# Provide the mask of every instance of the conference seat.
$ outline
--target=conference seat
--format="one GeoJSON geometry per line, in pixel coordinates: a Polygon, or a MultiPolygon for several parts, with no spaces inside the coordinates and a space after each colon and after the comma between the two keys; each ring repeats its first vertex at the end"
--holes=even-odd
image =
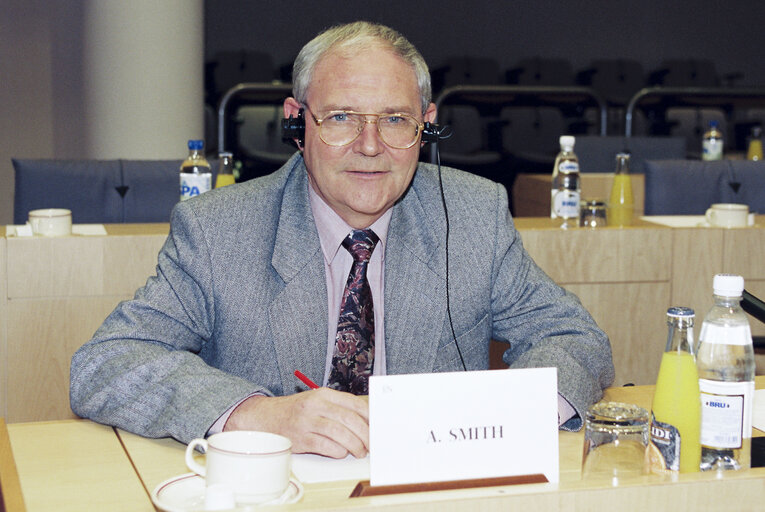
{"type": "Polygon", "coordinates": [[[765,213],[765,162],[725,160],[719,161],[681,160],[650,160],[645,162],[645,196],[644,211],[646,215],[703,215],[712,203],[740,203],[749,205],[750,211],[761,214],[765,213]]]}
{"type": "MultiPolygon", "coordinates": [[[[45,159],[12,159],[15,173],[14,206],[14,224],[25,224],[30,210],[44,208],[66,208],[72,211],[73,223],[122,223],[169,222],[171,209],[179,201],[179,170],[182,160],[70,160],[45,159]]],[[[217,159],[207,159],[211,165],[213,184],[217,173],[217,159]]]]}
{"type": "Polygon", "coordinates": [[[38,159],[12,159],[15,175],[14,198],[14,224],[25,224],[30,210],[45,208],[66,208],[72,211],[73,220],[77,223],[111,223],[122,222],[123,212],[123,201],[118,188],[122,183],[121,163],[117,160],[60,160],[38,159]]]}
{"type": "Polygon", "coordinates": [[[580,165],[580,171],[588,173],[613,173],[615,169],[615,157],[619,152],[630,152],[630,172],[634,174],[643,174],[646,160],[659,160],[682,159],[686,157],[686,139],[682,137],[660,137],[638,136],[629,137],[617,136],[577,135],[574,150],[578,157],[580,165]]]}

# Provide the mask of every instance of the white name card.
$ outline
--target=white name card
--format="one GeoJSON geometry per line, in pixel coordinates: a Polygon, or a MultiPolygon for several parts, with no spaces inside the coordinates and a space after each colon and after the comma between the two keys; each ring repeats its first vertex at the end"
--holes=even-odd
{"type": "Polygon", "coordinates": [[[370,484],[374,486],[446,481],[534,474],[543,474],[551,483],[559,480],[557,393],[557,368],[552,368],[379,376],[371,377],[369,389],[370,411],[370,484]]]}

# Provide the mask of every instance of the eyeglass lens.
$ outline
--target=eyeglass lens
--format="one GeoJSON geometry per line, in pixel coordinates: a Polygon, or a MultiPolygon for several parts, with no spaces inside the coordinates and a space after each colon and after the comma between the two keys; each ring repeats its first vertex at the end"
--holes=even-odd
{"type": "MultiPolygon", "coordinates": [[[[341,146],[353,142],[360,134],[368,121],[369,115],[343,112],[331,114],[323,119],[320,126],[320,136],[325,143],[335,146],[341,146]]],[[[419,125],[416,120],[408,116],[396,114],[397,115],[381,115],[376,118],[377,129],[383,141],[388,145],[395,148],[407,148],[412,146],[416,141],[419,134],[419,125]]]]}

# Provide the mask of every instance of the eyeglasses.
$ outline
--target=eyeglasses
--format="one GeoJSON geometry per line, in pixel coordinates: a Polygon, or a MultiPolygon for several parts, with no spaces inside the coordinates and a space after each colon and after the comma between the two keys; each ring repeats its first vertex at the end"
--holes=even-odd
{"type": "Polygon", "coordinates": [[[350,144],[357,139],[362,132],[366,124],[376,124],[378,133],[385,144],[396,149],[407,149],[416,144],[425,125],[406,113],[365,113],[350,111],[329,111],[323,118],[319,119],[306,107],[319,129],[319,137],[326,145],[338,147],[350,144]],[[371,116],[375,120],[368,120],[371,116]]]}

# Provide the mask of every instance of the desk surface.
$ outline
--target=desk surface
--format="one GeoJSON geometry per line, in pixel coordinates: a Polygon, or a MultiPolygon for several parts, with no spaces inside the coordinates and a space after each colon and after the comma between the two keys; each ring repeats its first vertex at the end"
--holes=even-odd
{"type": "MultiPolygon", "coordinates": [[[[539,510],[599,509],[609,503],[630,503],[644,510],[689,510],[693,509],[742,510],[757,510],[765,500],[765,468],[726,474],[721,478],[705,473],[681,475],[675,483],[651,474],[614,487],[608,482],[583,482],[580,478],[583,433],[560,432],[560,484],[536,484],[347,499],[357,481],[305,484],[305,494],[300,503],[269,508],[273,510],[431,510],[441,512],[456,510],[505,510],[509,508],[532,507],[539,510]]],[[[188,472],[184,460],[185,446],[171,439],[149,439],[84,420],[10,424],[8,431],[27,510],[128,510],[133,511],[154,510],[149,494],[159,483],[173,476],[188,472]]],[[[652,396],[652,385],[606,389],[605,399],[631,402],[649,408],[652,396]]],[[[757,377],[757,388],[765,387],[765,377],[757,377]]]]}

